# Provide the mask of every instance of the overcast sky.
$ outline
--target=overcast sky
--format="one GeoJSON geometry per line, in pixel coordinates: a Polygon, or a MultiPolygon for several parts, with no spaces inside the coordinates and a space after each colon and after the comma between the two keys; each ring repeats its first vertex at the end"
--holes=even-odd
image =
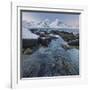
{"type": "Polygon", "coordinates": [[[79,26],[79,15],[81,14],[69,13],[55,13],[41,12],[33,12],[29,11],[31,12],[25,12],[27,11],[24,12],[23,10],[22,15],[22,20],[25,20],[29,22],[32,21],[42,21],[46,19],[49,19],[50,22],[55,21],[53,20],[58,19],[66,24],[74,26],[79,26]]]}

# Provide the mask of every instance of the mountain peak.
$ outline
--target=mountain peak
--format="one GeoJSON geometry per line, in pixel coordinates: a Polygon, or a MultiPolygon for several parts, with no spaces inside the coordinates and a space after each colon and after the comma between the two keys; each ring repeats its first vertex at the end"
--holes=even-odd
{"type": "Polygon", "coordinates": [[[35,21],[28,22],[26,21],[22,21],[22,26],[28,28],[60,28],[73,29],[78,29],[78,27],[76,27],[66,24],[58,19],[57,18],[53,21],[51,23],[49,19],[45,19],[45,20],[39,22],[35,21]]]}
{"type": "Polygon", "coordinates": [[[49,19],[45,19],[45,20],[40,22],[37,27],[42,28],[49,28],[49,23],[50,25],[49,19]]]}

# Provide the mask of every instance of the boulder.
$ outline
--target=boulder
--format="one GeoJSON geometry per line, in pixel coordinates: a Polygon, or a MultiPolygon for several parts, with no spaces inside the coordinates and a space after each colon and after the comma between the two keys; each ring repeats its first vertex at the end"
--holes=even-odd
{"type": "Polygon", "coordinates": [[[74,46],[79,46],[79,39],[74,40],[70,41],[69,40],[68,44],[74,46]]]}
{"type": "Polygon", "coordinates": [[[24,54],[32,54],[32,49],[28,48],[24,50],[24,54]]]}
{"type": "Polygon", "coordinates": [[[43,46],[49,46],[47,45],[51,42],[51,38],[49,37],[42,37],[38,38],[38,44],[41,44],[43,46]]]}
{"type": "Polygon", "coordinates": [[[25,48],[31,48],[38,45],[38,39],[22,39],[22,47],[25,48]]]}

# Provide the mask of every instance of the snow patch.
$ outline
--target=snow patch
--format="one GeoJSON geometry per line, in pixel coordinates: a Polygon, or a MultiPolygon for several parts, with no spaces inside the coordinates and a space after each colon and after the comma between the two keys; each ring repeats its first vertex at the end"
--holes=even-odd
{"type": "Polygon", "coordinates": [[[39,36],[33,33],[26,28],[23,27],[22,30],[22,38],[25,39],[37,39],[39,36]]]}

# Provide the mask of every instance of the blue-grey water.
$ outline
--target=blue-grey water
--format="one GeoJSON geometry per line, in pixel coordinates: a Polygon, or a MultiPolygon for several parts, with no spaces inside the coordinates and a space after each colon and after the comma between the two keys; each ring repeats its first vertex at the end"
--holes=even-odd
{"type": "Polygon", "coordinates": [[[65,46],[67,47],[67,42],[66,42],[60,37],[57,39],[52,40],[48,46],[49,47],[42,47],[40,48],[31,55],[22,55],[22,77],[38,77],[53,76],[58,76],[73,75],[79,75],[79,50],[74,48],[70,48],[66,50],[66,49],[62,47],[65,46]]]}

